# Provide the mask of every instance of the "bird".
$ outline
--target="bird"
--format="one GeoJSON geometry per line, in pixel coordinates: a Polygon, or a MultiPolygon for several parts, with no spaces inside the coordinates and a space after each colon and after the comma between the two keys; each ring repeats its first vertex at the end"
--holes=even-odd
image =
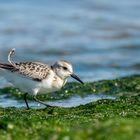
{"type": "Polygon", "coordinates": [[[30,109],[27,98],[27,95],[31,95],[34,101],[35,101],[46,106],[47,107],[52,107],[46,103],[42,101],[37,98],[37,95],[50,93],[53,92],[60,90],[66,83],[68,78],[71,77],[75,79],[81,83],[81,84],[85,84],[84,83],[75,73],[74,75],[72,64],[69,62],[65,60],[59,60],[55,62],[55,63],[51,65],[41,62],[33,62],[31,61],[15,62],[12,60],[12,56],[13,56],[15,52],[15,48],[14,48],[9,52],[8,57],[8,62],[10,63],[1,63],[0,61],[0,72],[2,69],[2,73],[6,80],[10,82],[17,88],[21,90],[24,94],[23,96],[27,109],[30,109]]]}

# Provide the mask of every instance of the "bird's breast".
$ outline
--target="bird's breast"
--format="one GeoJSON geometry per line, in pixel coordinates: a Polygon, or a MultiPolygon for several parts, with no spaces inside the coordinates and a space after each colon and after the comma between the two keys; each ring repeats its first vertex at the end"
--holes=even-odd
{"type": "Polygon", "coordinates": [[[41,82],[40,84],[39,93],[43,94],[51,92],[57,91],[62,88],[63,84],[64,84],[64,80],[63,80],[60,78],[53,75],[49,76],[51,77],[48,77],[41,82]]]}

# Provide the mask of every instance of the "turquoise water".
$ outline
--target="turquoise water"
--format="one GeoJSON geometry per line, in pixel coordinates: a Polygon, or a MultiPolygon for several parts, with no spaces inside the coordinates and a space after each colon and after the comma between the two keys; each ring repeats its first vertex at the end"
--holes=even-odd
{"type": "Polygon", "coordinates": [[[140,69],[140,1],[136,0],[131,1],[129,0],[119,0],[115,1],[109,0],[75,0],[51,0],[1,0],[0,3],[0,61],[7,62],[7,56],[8,52],[12,47],[16,48],[16,54],[14,59],[17,61],[27,61],[25,60],[42,61],[48,63],[52,63],[58,59],[65,59],[70,61],[74,66],[75,73],[76,73],[85,81],[93,81],[103,79],[108,79],[133,74],[138,74],[140,69]]]}

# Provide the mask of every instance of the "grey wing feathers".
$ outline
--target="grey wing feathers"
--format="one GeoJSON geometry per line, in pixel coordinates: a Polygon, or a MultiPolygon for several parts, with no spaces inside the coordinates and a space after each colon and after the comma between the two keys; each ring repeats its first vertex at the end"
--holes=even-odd
{"type": "Polygon", "coordinates": [[[0,64],[0,68],[3,68],[11,71],[12,72],[17,72],[22,75],[26,77],[30,78],[36,81],[40,81],[46,78],[50,70],[50,69],[49,65],[41,63],[35,62],[22,62],[18,63],[14,63],[16,64],[15,66],[8,64],[0,64]]]}

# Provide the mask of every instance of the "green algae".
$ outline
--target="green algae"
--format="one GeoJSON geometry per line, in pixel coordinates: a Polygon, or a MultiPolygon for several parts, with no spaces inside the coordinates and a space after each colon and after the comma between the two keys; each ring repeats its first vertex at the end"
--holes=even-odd
{"type": "MultiPolygon", "coordinates": [[[[27,110],[24,108],[0,108],[0,139],[3,140],[12,139],[17,140],[21,139],[22,140],[34,139],[35,140],[47,140],[45,139],[54,140],[90,140],[94,139],[101,140],[133,140],[131,139],[139,140],[140,136],[140,75],[131,76],[112,80],[107,80],[90,83],[88,83],[83,86],[76,83],[71,83],[66,85],[65,89],[58,92],[61,94],[53,94],[53,96],[57,95],[57,99],[67,98],[76,94],[77,95],[85,96],[86,93],[91,94],[105,94],[114,95],[118,97],[114,100],[105,99],[90,103],[86,105],[82,105],[78,107],[68,108],[61,108],[57,107],[41,109],[33,109],[27,110]],[[67,91],[67,95],[64,95],[66,91],[67,91]]],[[[1,90],[1,94],[8,93],[10,98],[14,96],[18,99],[22,98],[22,94],[19,94],[17,89],[6,88],[1,90]],[[16,92],[13,94],[11,93],[16,92]]],[[[39,97],[44,98],[52,99],[50,95],[39,97]]]]}
{"type": "MultiPolygon", "coordinates": [[[[59,91],[52,93],[43,95],[39,95],[39,98],[43,100],[55,100],[66,99],[72,96],[78,95],[83,97],[90,94],[100,94],[111,95],[120,96],[125,94],[126,95],[130,94],[130,96],[132,91],[134,95],[135,94],[134,92],[140,93],[140,75],[134,75],[132,76],[124,77],[111,80],[105,80],[89,83],[82,85],[78,83],[67,83],[66,86],[59,91]]],[[[7,98],[8,97],[14,97],[17,99],[23,99],[23,93],[19,90],[15,88],[7,87],[3,89],[0,89],[0,94],[5,94],[7,98]]],[[[28,99],[32,101],[32,97],[28,96],[28,99]]]]}

